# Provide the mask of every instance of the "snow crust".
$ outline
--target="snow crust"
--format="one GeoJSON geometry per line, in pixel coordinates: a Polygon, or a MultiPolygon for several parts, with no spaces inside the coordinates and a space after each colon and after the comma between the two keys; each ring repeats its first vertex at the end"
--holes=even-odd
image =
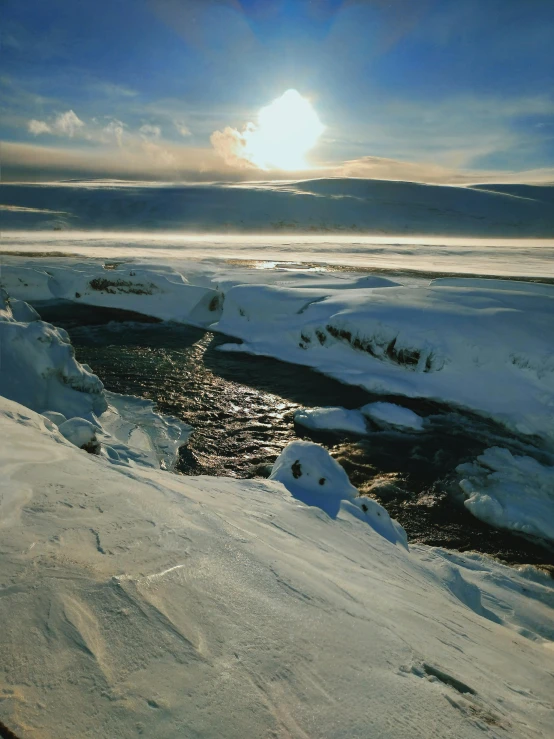
{"type": "MultiPolygon", "coordinates": [[[[477,555],[461,555],[427,547],[394,545],[358,516],[359,510],[345,498],[335,518],[293,496],[281,482],[180,476],[145,467],[121,468],[102,456],[88,455],[66,441],[49,419],[11,401],[0,398],[0,550],[2,578],[0,661],[1,717],[16,733],[35,733],[47,739],[73,739],[84,734],[129,739],[140,734],[156,739],[180,739],[184,736],[223,736],[229,739],[265,736],[314,737],[330,739],[376,736],[393,739],[434,736],[453,738],[548,736],[552,723],[550,676],[554,641],[552,580],[528,569],[520,573],[477,555]]],[[[303,449],[299,452],[308,471],[321,463],[303,449]]]]}
{"type": "Polygon", "coordinates": [[[494,447],[487,450],[473,462],[459,465],[456,472],[461,476],[460,486],[466,497],[464,504],[473,515],[495,527],[513,530],[549,541],[554,543],[554,466],[544,465],[532,457],[512,455],[508,449],[494,447]]]}

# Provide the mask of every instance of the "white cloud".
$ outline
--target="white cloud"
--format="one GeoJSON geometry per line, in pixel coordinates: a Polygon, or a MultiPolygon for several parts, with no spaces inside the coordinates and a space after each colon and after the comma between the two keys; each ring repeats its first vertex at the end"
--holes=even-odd
{"type": "Polygon", "coordinates": [[[80,120],[73,110],[69,110],[64,113],[59,114],[52,123],[33,119],[28,122],[28,130],[35,135],[46,133],[53,135],[74,137],[75,133],[85,126],[84,122],[80,120]]]}
{"type": "Polygon", "coordinates": [[[258,169],[247,157],[245,153],[247,142],[244,134],[254,130],[253,124],[248,124],[242,134],[236,129],[227,126],[223,131],[216,131],[211,134],[210,141],[216,154],[220,156],[226,164],[241,169],[258,169]]]}
{"type": "Polygon", "coordinates": [[[83,121],[79,119],[72,109],[59,115],[54,122],[54,129],[61,134],[73,137],[76,132],[85,125],[83,121]]]}
{"type": "Polygon", "coordinates": [[[147,124],[145,124],[140,127],[139,132],[144,140],[156,140],[160,138],[161,134],[161,128],[158,126],[147,124]]]}
{"type": "Polygon", "coordinates": [[[52,133],[51,127],[45,121],[41,121],[33,119],[27,122],[29,132],[35,135],[39,135],[43,133],[52,133]]]}

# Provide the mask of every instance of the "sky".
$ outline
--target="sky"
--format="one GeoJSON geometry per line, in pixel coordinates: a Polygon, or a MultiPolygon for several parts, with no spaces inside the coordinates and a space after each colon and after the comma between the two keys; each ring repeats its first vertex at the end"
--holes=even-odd
{"type": "MultiPolygon", "coordinates": [[[[441,182],[488,181],[554,181],[554,0],[93,0],[3,0],[0,6],[0,127],[2,180],[45,180],[87,177],[203,181],[266,180],[293,176],[349,176],[441,182]],[[259,111],[291,88],[310,101],[323,129],[300,171],[292,172],[253,162],[244,143],[257,127],[259,111]]],[[[292,139],[303,123],[290,115],[283,135],[292,139]]]]}

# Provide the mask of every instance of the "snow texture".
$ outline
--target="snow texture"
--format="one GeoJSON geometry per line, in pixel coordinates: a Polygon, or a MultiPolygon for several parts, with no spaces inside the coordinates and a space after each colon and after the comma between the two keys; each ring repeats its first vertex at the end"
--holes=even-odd
{"type": "MultiPolygon", "coordinates": [[[[1,563],[0,718],[18,734],[64,739],[86,736],[153,739],[275,737],[334,739],[440,737],[444,739],[548,736],[552,726],[553,580],[527,567],[520,573],[479,555],[463,555],[426,547],[393,545],[362,518],[351,497],[354,493],[327,460],[301,447],[297,455],[309,474],[307,486],[294,495],[313,495],[315,476],[325,470],[345,498],[335,518],[293,496],[281,482],[181,476],[146,467],[120,468],[102,456],[86,454],[65,440],[49,420],[11,401],[0,398],[0,553],[1,563]]],[[[289,485],[299,480],[286,474],[283,458],[280,465],[289,485]]]]}

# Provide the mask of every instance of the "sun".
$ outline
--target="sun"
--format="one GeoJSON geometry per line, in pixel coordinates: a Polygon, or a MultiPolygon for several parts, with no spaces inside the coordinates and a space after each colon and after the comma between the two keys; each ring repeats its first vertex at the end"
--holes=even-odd
{"type": "Polygon", "coordinates": [[[244,138],[247,158],[254,164],[263,169],[301,170],[309,167],[306,158],[307,153],[314,147],[325,128],[309,100],[301,96],[297,90],[289,89],[280,97],[259,111],[258,126],[252,125],[245,133],[244,138]]]}

